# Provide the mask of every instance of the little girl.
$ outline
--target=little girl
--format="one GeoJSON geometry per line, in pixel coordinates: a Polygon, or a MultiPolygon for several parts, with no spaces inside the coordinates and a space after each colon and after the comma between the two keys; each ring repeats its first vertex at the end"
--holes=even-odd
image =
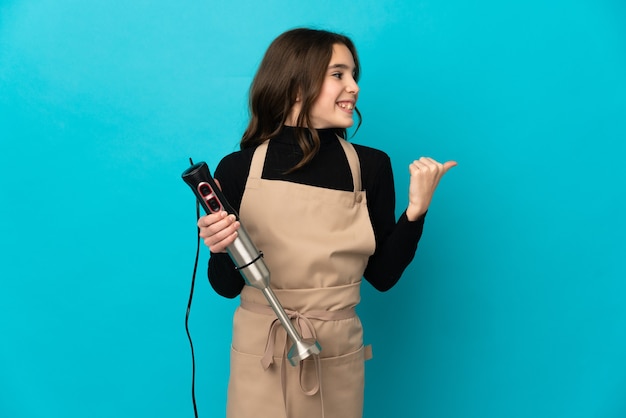
{"type": "Polygon", "coordinates": [[[358,95],[359,61],[353,42],[345,36],[321,30],[295,29],[282,34],[269,46],[250,88],[250,121],[241,141],[241,150],[224,157],[214,174],[231,206],[237,211],[255,245],[263,252],[275,294],[303,336],[315,338],[323,348],[319,358],[308,358],[294,368],[285,361],[286,351],[291,344],[261,292],[245,284],[224,249],[236,239],[239,222],[226,213],[206,215],[198,220],[200,235],[211,251],[208,273],[210,283],[217,293],[231,299],[240,294],[240,305],[234,314],[227,416],[234,418],[362,418],[364,382],[364,361],[370,357],[369,347],[364,347],[361,323],[354,309],[360,300],[360,284],[363,277],[378,290],[385,291],[394,286],[414,256],[422,232],[425,214],[441,177],[457,163],[450,161],[442,164],[430,158],[421,158],[410,164],[409,205],[396,221],[394,183],[389,157],[382,151],[348,142],[345,130],[354,124],[358,95]]]}

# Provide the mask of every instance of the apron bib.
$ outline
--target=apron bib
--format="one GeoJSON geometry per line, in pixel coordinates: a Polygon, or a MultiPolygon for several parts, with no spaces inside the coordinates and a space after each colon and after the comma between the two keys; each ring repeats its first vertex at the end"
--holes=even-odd
{"type": "Polygon", "coordinates": [[[365,192],[361,190],[361,177],[358,157],[352,145],[343,139],[338,138],[346,154],[354,182],[354,191],[350,192],[261,178],[268,144],[267,140],[255,150],[240,209],[240,217],[253,242],[262,253],[271,274],[270,282],[274,292],[302,336],[316,338],[322,348],[319,358],[307,358],[294,368],[284,358],[292,343],[260,290],[245,285],[241,294],[241,304],[234,314],[227,416],[234,418],[361,418],[364,386],[364,360],[369,357],[368,349],[363,346],[362,325],[353,308],[360,302],[360,283],[370,255],[375,251],[375,239],[368,212],[365,192]]]}

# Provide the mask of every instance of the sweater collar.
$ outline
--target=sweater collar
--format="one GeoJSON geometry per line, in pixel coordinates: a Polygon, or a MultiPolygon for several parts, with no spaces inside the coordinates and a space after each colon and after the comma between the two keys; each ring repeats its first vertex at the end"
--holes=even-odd
{"type": "MultiPolygon", "coordinates": [[[[299,128],[290,126],[283,126],[283,128],[277,136],[272,140],[277,140],[280,142],[285,142],[290,143],[297,142],[297,138],[296,134],[299,128]]],[[[339,133],[340,129],[332,128],[326,128],[324,129],[318,129],[316,130],[320,138],[321,144],[337,140],[337,136],[339,133]]],[[[308,133],[309,132],[305,130],[308,133]]]]}

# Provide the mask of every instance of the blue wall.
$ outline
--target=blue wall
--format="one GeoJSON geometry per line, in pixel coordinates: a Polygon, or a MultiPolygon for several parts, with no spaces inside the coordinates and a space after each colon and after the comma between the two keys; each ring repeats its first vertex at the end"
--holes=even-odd
{"type": "MultiPolygon", "coordinates": [[[[360,106],[365,122],[353,141],[385,149],[394,161],[399,211],[406,204],[407,164],[422,154],[460,162],[443,181],[435,197],[416,259],[396,288],[381,295],[365,284],[360,311],[376,356],[368,365],[366,417],[493,418],[616,418],[626,416],[626,269],[625,256],[626,168],[626,5],[619,0],[491,1],[359,1],[265,2],[6,0],[0,4],[0,243],[0,417],[193,417],[190,394],[191,362],[184,321],[195,249],[194,198],[179,177],[190,156],[214,166],[223,155],[234,150],[246,122],[246,91],[266,46],[281,31],[306,24],[347,33],[357,42],[363,65],[360,106]]],[[[189,324],[196,347],[198,408],[202,417],[223,417],[231,316],[237,302],[215,296],[201,272],[189,324]]],[[[208,256],[205,247],[200,258],[203,266],[208,256]]]]}

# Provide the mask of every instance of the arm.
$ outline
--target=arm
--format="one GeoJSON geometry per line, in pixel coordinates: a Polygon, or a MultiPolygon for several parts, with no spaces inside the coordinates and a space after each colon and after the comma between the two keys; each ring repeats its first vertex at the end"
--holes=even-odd
{"type": "Polygon", "coordinates": [[[234,298],[240,293],[244,283],[243,278],[236,269],[225,249],[229,245],[237,238],[237,230],[240,225],[233,215],[227,215],[225,211],[218,214],[207,215],[199,219],[198,224],[200,231],[200,237],[203,238],[205,244],[211,251],[208,267],[208,276],[210,284],[216,292],[222,296],[229,298],[234,298]]]}
{"type": "MultiPolygon", "coordinates": [[[[237,231],[240,225],[234,216],[223,213],[204,216],[199,219],[200,236],[204,241],[205,245],[211,250],[207,271],[210,284],[219,295],[229,298],[234,298],[240,293],[245,283],[243,278],[234,265],[226,251],[226,247],[232,243],[237,237],[237,231]]],[[[239,210],[249,167],[245,159],[237,158],[232,155],[222,160],[215,170],[215,179],[231,206],[238,212],[239,210]],[[223,179],[220,183],[218,179],[223,179]]]]}
{"type": "Polygon", "coordinates": [[[378,291],[386,291],[393,287],[401,277],[404,271],[413,259],[422,234],[425,217],[434,192],[441,178],[456,162],[448,162],[442,165],[431,159],[424,158],[414,161],[409,167],[411,176],[409,190],[409,205],[396,222],[395,217],[395,194],[393,176],[389,159],[386,155],[384,159],[380,164],[375,176],[371,177],[368,189],[368,205],[377,243],[376,252],[371,256],[364,274],[365,279],[373,285],[378,291]]]}
{"type": "MultiPolygon", "coordinates": [[[[376,240],[376,251],[370,258],[363,277],[379,291],[386,291],[392,288],[397,282],[414,257],[423,228],[425,215],[420,216],[416,221],[411,223],[404,212],[396,222],[395,215],[395,192],[393,175],[390,161],[388,156],[382,154],[383,158],[376,158],[376,169],[364,168],[364,182],[367,192],[368,207],[376,240]]],[[[365,159],[366,164],[369,159],[365,159]]]]}

